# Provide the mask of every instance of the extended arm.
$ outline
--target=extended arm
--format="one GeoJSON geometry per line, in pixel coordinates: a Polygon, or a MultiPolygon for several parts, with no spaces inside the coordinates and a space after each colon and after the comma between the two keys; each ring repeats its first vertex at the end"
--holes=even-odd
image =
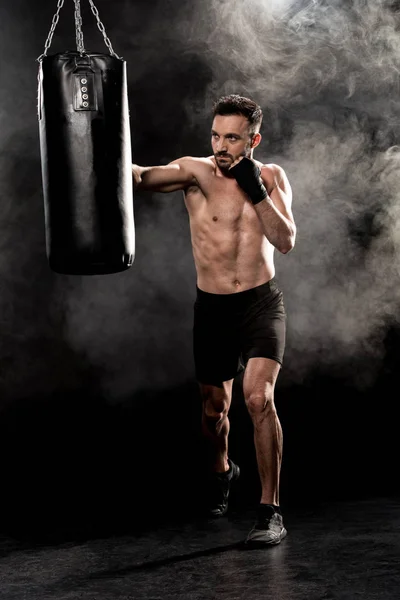
{"type": "Polygon", "coordinates": [[[187,186],[196,182],[193,172],[194,159],[190,157],[184,157],[171,162],[164,166],[153,166],[145,167],[134,164],[132,166],[132,171],[135,189],[140,189],[161,192],[170,192],[185,189],[187,186]]]}

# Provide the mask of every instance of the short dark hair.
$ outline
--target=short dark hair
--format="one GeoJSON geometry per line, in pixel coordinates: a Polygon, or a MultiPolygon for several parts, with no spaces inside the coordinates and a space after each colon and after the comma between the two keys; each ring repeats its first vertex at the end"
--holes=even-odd
{"type": "Polygon", "coordinates": [[[218,115],[228,115],[239,114],[246,117],[250,124],[250,129],[253,134],[259,131],[262,121],[263,115],[261,107],[252,100],[246,97],[235,94],[222,96],[214,103],[213,116],[218,115]]]}

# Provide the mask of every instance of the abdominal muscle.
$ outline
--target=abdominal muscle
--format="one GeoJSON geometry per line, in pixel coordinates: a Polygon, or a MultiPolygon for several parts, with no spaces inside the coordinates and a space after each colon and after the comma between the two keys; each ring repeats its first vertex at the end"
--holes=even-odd
{"type": "Polygon", "coordinates": [[[197,275],[197,284],[200,289],[209,293],[228,294],[239,292],[258,286],[272,279],[275,273],[273,258],[274,249],[263,234],[260,222],[254,208],[243,193],[231,195],[230,199],[207,198],[197,189],[192,194],[186,193],[186,204],[189,212],[192,246],[197,275]]]}

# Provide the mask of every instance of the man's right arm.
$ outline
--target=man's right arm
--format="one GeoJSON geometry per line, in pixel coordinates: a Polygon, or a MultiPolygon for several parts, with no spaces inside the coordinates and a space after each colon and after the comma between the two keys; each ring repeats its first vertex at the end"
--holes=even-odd
{"type": "Polygon", "coordinates": [[[194,172],[195,159],[188,157],[184,157],[171,162],[164,166],[155,166],[145,167],[134,164],[132,166],[132,171],[135,189],[147,190],[159,192],[171,192],[184,189],[188,186],[196,183],[194,172]]]}

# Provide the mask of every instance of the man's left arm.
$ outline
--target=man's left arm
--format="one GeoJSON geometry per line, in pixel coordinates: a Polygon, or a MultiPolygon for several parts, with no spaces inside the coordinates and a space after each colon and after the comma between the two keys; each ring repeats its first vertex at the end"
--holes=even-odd
{"type": "Polygon", "coordinates": [[[282,167],[275,165],[270,165],[261,169],[261,178],[268,193],[264,199],[256,203],[254,207],[261,222],[264,233],[271,244],[284,254],[288,253],[295,246],[296,228],[291,208],[292,204],[292,189],[285,172],[282,167]]]}
{"type": "Polygon", "coordinates": [[[261,222],[264,233],[270,243],[282,253],[287,253],[295,246],[296,228],[291,208],[292,202],[292,192],[290,184],[284,170],[276,164],[265,165],[260,168],[254,160],[247,157],[241,157],[230,167],[230,172],[236,179],[238,184],[249,197],[261,222]]]}

